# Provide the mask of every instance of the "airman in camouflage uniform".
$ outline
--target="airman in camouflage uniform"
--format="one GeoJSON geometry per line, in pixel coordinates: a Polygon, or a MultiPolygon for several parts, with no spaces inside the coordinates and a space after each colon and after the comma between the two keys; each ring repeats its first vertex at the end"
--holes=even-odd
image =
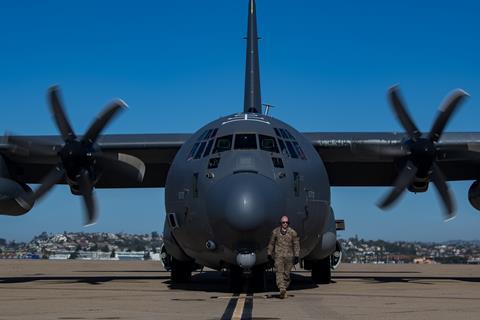
{"type": "Polygon", "coordinates": [[[298,263],[299,259],[300,248],[299,239],[296,231],[289,227],[288,217],[284,216],[281,219],[281,226],[274,229],[271,236],[267,251],[269,260],[274,260],[276,272],[276,282],[280,292],[280,298],[283,299],[286,297],[286,290],[290,283],[290,272],[293,266],[298,263]]]}

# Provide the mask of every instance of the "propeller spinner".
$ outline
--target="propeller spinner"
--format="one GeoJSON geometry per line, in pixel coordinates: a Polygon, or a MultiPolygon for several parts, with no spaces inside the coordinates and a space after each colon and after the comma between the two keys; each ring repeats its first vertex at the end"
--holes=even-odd
{"type": "Polygon", "coordinates": [[[387,91],[389,99],[394,112],[402,125],[405,129],[408,137],[403,143],[402,151],[398,155],[399,163],[403,164],[390,192],[386,194],[378,204],[380,208],[385,209],[391,206],[407,188],[411,190],[415,190],[415,183],[418,181],[428,184],[431,180],[435,186],[440,196],[445,207],[445,219],[452,219],[455,215],[455,206],[454,201],[443,174],[436,162],[437,148],[436,144],[439,140],[451,116],[464,99],[469,96],[465,91],[458,89],[452,92],[440,107],[439,112],[428,134],[423,134],[417,127],[410,116],[400,96],[398,87],[394,86],[387,91]]]}
{"type": "Polygon", "coordinates": [[[113,170],[120,175],[142,182],[145,171],[145,165],[141,160],[130,155],[119,153],[103,153],[96,142],[103,130],[116,114],[128,106],[121,100],[115,100],[106,107],[89,127],[85,135],[78,137],[72,128],[66,116],[57,85],[48,90],[48,99],[53,117],[56,125],[59,130],[64,143],[59,151],[49,145],[39,142],[34,143],[18,136],[9,136],[8,141],[11,146],[11,151],[19,155],[58,156],[59,160],[56,166],[44,177],[39,186],[33,193],[34,200],[41,198],[56,184],[64,180],[68,183],[73,193],[83,197],[85,206],[86,225],[94,224],[97,218],[97,213],[94,194],[94,186],[99,179],[102,171],[106,169],[113,170]]]}

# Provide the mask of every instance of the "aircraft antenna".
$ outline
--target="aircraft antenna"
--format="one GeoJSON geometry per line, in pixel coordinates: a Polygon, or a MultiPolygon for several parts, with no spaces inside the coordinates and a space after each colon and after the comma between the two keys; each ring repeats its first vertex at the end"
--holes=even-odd
{"type": "Polygon", "coordinates": [[[265,106],[265,110],[264,114],[267,115],[268,115],[269,112],[271,108],[275,108],[277,106],[265,103],[261,105],[265,106]]]}
{"type": "Polygon", "coordinates": [[[247,45],[246,56],[245,86],[244,99],[244,113],[261,113],[262,111],[260,85],[259,65],[258,48],[258,41],[256,15],[256,9],[255,0],[250,0],[249,6],[248,17],[247,45]]]}

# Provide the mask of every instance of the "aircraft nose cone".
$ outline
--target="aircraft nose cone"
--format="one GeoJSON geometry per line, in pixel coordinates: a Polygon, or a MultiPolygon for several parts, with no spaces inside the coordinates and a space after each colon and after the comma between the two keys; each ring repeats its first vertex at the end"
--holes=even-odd
{"type": "Polygon", "coordinates": [[[224,229],[226,224],[233,231],[245,232],[255,230],[267,225],[270,226],[278,215],[281,214],[283,200],[279,189],[273,180],[259,174],[247,173],[240,173],[228,176],[216,183],[209,194],[208,205],[208,211],[216,224],[223,225],[224,229]]]}

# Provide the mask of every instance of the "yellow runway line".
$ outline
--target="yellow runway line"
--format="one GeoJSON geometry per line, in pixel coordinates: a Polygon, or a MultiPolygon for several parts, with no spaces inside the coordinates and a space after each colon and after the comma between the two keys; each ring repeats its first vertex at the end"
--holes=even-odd
{"type": "Polygon", "coordinates": [[[245,292],[244,294],[243,292],[239,297],[237,302],[236,307],[232,316],[232,320],[241,320],[245,304],[246,296],[245,292]]]}

